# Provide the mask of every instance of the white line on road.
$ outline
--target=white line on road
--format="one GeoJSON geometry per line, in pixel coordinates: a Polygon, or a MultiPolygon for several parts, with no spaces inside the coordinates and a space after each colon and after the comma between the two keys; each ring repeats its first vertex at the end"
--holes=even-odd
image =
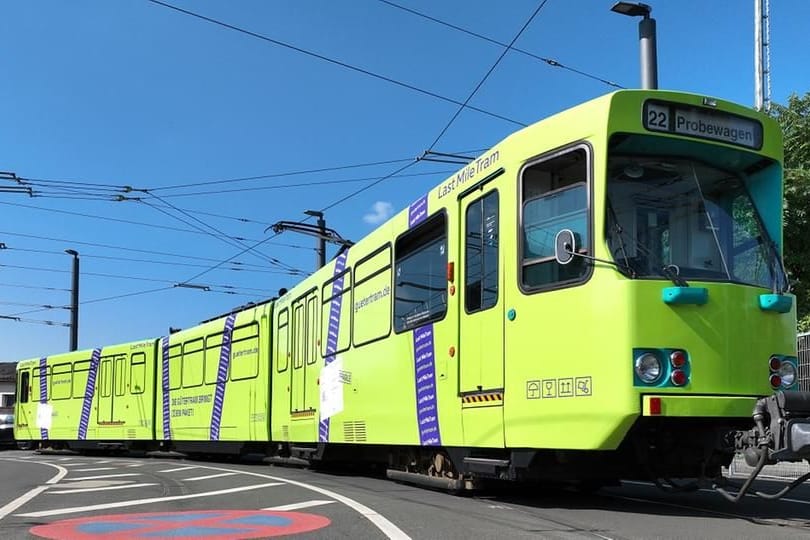
{"type": "MultiPolygon", "coordinates": [[[[64,477],[69,471],[65,468],[48,462],[30,461],[24,461],[27,463],[33,463],[56,468],[58,472],[55,476],[48,480],[44,486],[40,486],[31,490],[19,497],[8,503],[0,509],[0,520],[50,487],[64,477]]],[[[9,461],[20,461],[10,458],[0,458],[9,461]]]]}
{"type": "Polygon", "coordinates": [[[166,502],[166,501],[181,500],[221,495],[282,485],[281,481],[262,484],[194,494],[124,501],[86,506],[66,508],[22,514],[17,514],[17,516],[24,517],[43,517],[66,514],[132,506],[166,502]]]}
{"type": "Polygon", "coordinates": [[[331,500],[312,500],[298,503],[294,503],[285,505],[271,507],[265,508],[262,510],[275,511],[289,511],[335,503],[337,501],[331,500]]]}
{"type": "Polygon", "coordinates": [[[181,479],[185,482],[205,480],[223,477],[232,476],[238,473],[233,472],[228,472],[226,473],[220,473],[216,474],[197,477],[181,479]]]}
{"type": "Polygon", "coordinates": [[[176,468],[169,469],[158,471],[160,473],[167,473],[183,471],[193,469],[199,468],[199,466],[194,465],[196,466],[187,466],[176,468]]]}
{"type": "Polygon", "coordinates": [[[91,488],[64,489],[57,491],[52,490],[47,493],[51,494],[67,494],[91,492],[113,490],[125,489],[158,485],[157,483],[140,483],[138,484],[130,484],[122,485],[91,488]]]}
{"type": "Polygon", "coordinates": [[[101,471],[112,470],[116,470],[116,468],[114,467],[99,467],[97,468],[76,469],[71,472],[88,472],[101,471]]]}
{"type": "Polygon", "coordinates": [[[80,477],[74,478],[70,477],[66,479],[66,482],[75,482],[87,480],[94,480],[112,478],[120,477],[139,476],[142,474],[140,473],[123,473],[119,474],[113,474],[92,476],[80,477]]]}
{"type": "Polygon", "coordinates": [[[394,540],[412,540],[408,535],[389,520],[372,509],[350,498],[333,491],[310,484],[284,478],[247,471],[241,471],[216,467],[201,466],[201,468],[226,472],[232,472],[271,480],[298,486],[321,494],[334,499],[348,506],[360,514],[367,519],[383,533],[388,538],[394,540]]]}

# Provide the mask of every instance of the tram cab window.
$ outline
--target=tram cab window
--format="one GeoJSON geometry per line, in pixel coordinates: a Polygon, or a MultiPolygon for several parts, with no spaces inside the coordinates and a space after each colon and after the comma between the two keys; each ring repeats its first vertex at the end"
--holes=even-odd
{"type": "Polygon", "coordinates": [[[21,371],[19,378],[19,403],[27,403],[29,400],[30,376],[30,371],[21,371]]]}
{"type": "Polygon", "coordinates": [[[521,241],[522,285],[528,289],[544,288],[583,279],[590,270],[583,258],[574,258],[570,264],[564,266],[557,263],[554,255],[556,234],[563,229],[570,229],[575,233],[579,253],[586,253],[590,246],[588,214],[588,166],[587,153],[583,147],[573,150],[529,166],[523,170],[521,181],[522,202],[521,241]]]}

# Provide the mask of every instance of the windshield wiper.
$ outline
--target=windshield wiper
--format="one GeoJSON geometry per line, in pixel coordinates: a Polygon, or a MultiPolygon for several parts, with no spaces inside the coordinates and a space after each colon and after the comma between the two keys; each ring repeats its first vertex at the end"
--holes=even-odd
{"type": "Polygon", "coordinates": [[[677,265],[673,264],[666,264],[661,269],[662,274],[673,282],[676,286],[681,287],[688,287],[689,285],[685,279],[680,276],[680,269],[677,265]]]}

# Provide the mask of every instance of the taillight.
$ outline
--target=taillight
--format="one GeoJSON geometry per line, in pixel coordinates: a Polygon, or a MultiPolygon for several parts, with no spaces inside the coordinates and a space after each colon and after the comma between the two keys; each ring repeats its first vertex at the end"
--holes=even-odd
{"type": "Polygon", "coordinates": [[[771,371],[778,371],[780,368],[782,363],[780,358],[776,356],[771,356],[769,360],[769,367],[771,371]]]}
{"type": "Polygon", "coordinates": [[[685,352],[681,350],[674,350],[670,355],[670,362],[673,368],[679,369],[683,367],[687,363],[687,358],[685,352]]]}
{"type": "Polygon", "coordinates": [[[688,381],[688,377],[685,371],[677,369],[672,372],[670,379],[673,385],[677,386],[681,386],[685,385],[688,381]]]}
{"type": "Polygon", "coordinates": [[[780,387],[782,383],[782,380],[780,376],[776,374],[772,374],[770,377],[770,383],[771,385],[774,389],[780,387]]]}

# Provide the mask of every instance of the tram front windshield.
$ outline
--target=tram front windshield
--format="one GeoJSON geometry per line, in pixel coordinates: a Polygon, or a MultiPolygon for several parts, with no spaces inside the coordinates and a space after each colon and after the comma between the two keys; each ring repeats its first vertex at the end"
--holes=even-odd
{"type": "Polygon", "coordinates": [[[750,152],[711,145],[645,136],[622,136],[613,142],[608,162],[607,181],[606,236],[613,258],[639,278],[669,279],[684,285],[688,280],[732,282],[770,288],[781,293],[786,289],[787,281],[777,250],[764,225],[752,192],[761,197],[773,196],[774,190],[781,194],[779,165],[750,152]]]}

